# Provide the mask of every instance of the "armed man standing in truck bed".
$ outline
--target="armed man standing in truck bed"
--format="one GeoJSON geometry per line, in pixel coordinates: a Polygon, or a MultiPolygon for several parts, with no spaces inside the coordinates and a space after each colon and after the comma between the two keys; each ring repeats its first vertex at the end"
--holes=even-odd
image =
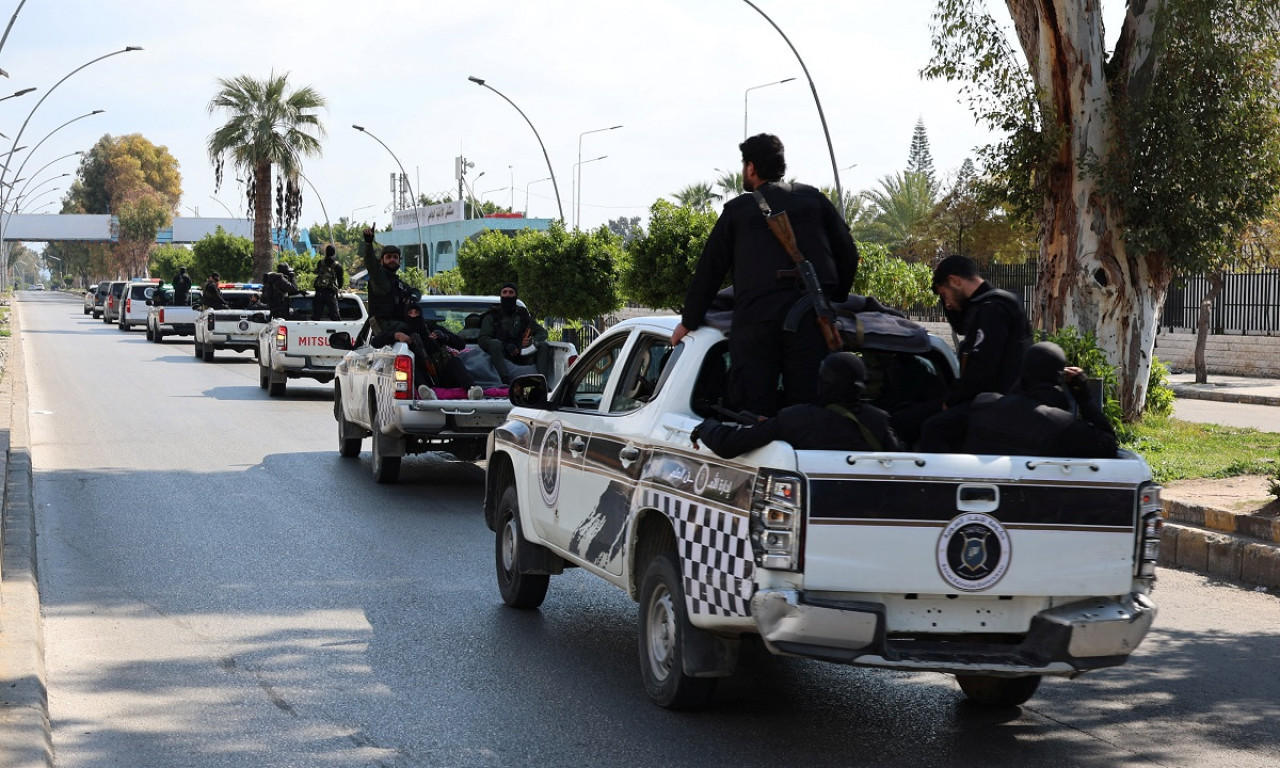
{"type": "MultiPolygon", "coordinates": [[[[781,406],[816,401],[818,367],[829,349],[804,291],[795,262],[772,232],[754,195],[744,194],[728,202],[707,241],[687,293],[681,321],[672,336],[673,346],[688,332],[701,326],[706,312],[727,273],[732,272],[734,303],[730,342],[729,402],[737,409],[765,416],[775,415],[781,406]],[[781,404],[776,386],[781,374],[783,390],[781,404]]],[[[778,137],[761,133],[741,143],[744,189],[761,193],[770,210],[788,213],[800,253],[812,263],[829,302],[843,301],[851,290],[858,263],[858,254],[846,222],[828,198],[812,186],[782,182],[786,167],[783,146],[778,137]]]]}

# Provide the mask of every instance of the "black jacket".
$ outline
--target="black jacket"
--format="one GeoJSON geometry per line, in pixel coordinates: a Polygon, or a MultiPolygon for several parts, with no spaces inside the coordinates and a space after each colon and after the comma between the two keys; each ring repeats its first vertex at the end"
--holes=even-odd
{"type": "Polygon", "coordinates": [[[996,289],[984,281],[969,298],[960,320],[963,338],[957,351],[960,362],[960,377],[950,385],[945,401],[948,406],[968,401],[984,392],[1009,393],[1021,377],[1023,360],[1032,336],[1030,325],[1019,300],[1010,293],[996,289]]]}
{"type": "Polygon", "coordinates": [[[1000,396],[994,393],[984,393],[975,398],[968,410],[968,423],[962,450],[967,453],[1095,458],[1114,458],[1117,451],[1117,440],[1109,421],[1082,387],[1073,388],[1070,400],[1059,387],[1042,386],[1029,391],[1000,396]]]}
{"type": "Polygon", "coordinates": [[[365,243],[363,257],[364,264],[367,271],[368,310],[373,317],[380,320],[404,320],[403,309],[409,301],[416,301],[417,291],[399,279],[395,272],[388,270],[383,267],[379,258],[374,252],[373,243],[365,243]]]}
{"type": "MultiPolygon", "coordinates": [[[[699,327],[726,274],[730,274],[734,292],[734,319],[759,317],[761,307],[789,306],[804,294],[796,278],[779,278],[778,272],[794,270],[795,264],[770,230],[753,196],[748,192],[728,202],[707,240],[686,295],[681,323],[691,330],[699,327]]],[[[835,302],[844,300],[851,289],[858,265],[858,254],[847,225],[831,201],[817,189],[807,185],[770,182],[759,189],[774,213],[787,212],[799,250],[813,264],[829,300],[835,302]]]]}
{"type": "Polygon", "coordinates": [[[335,260],[330,261],[326,258],[320,261],[317,267],[314,289],[317,294],[332,294],[337,292],[344,286],[346,274],[341,264],[335,260]]]}
{"type": "Polygon", "coordinates": [[[279,272],[267,273],[265,288],[267,303],[273,310],[288,309],[290,305],[289,297],[303,293],[290,276],[279,272]]]}
{"type": "Polygon", "coordinates": [[[172,281],[174,293],[174,304],[179,305],[186,305],[188,302],[188,296],[192,283],[190,277],[185,273],[179,273],[172,281]]]}
{"type": "Polygon", "coordinates": [[[224,309],[228,306],[221,294],[217,282],[213,280],[209,280],[204,284],[202,292],[202,305],[216,309],[224,309]]]}
{"type": "Polygon", "coordinates": [[[814,404],[799,404],[783,408],[776,416],[754,424],[742,426],[726,425],[715,419],[704,420],[695,431],[698,438],[720,457],[733,458],[777,440],[788,442],[797,450],[875,450],[894,451],[901,450],[901,445],[889,422],[888,414],[874,406],[859,404],[842,406],[852,413],[879,443],[877,448],[867,440],[858,424],[838,410],[814,404]]]}

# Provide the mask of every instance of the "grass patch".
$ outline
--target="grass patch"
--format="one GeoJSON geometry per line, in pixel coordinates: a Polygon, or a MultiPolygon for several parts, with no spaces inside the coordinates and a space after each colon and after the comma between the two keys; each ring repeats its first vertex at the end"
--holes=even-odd
{"type": "Polygon", "coordinates": [[[1168,417],[1148,416],[1134,426],[1135,440],[1124,446],[1142,455],[1149,465],[1157,482],[1196,478],[1219,478],[1250,474],[1274,475],[1280,467],[1280,433],[1261,432],[1255,429],[1186,422],[1168,417]]]}

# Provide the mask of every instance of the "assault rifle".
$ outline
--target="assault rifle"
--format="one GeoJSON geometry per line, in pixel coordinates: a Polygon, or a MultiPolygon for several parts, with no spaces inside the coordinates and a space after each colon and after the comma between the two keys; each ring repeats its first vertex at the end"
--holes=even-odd
{"type": "Polygon", "coordinates": [[[843,349],[844,344],[836,325],[836,315],[821,286],[813,264],[799,251],[794,232],[786,212],[773,213],[763,195],[758,191],[752,191],[757,203],[771,231],[795,264],[805,294],[809,299],[814,309],[817,321],[825,342],[830,351],[837,351],[843,349]]]}

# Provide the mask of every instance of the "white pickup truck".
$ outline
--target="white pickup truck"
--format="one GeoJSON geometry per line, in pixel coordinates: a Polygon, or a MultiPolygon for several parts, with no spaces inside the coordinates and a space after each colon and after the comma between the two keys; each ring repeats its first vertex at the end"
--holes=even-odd
{"type": "Polygon", "coordinates": [[[309,378],[325,384],[333,380],[335,368],[342,359],[345,351],[331,347],[329,339],[335,333],[343,332],[356,335],[365,324],[368,313],[359,295],[352,293],[341,293],[338,297],[340,320],[311,321],[313,300],[309,294],[294,295],[290,300],[294,317],[287,319],[272,319],[259,331],[257,339],[257,353],[260,369],[259,384],[272,397],[284,396],[288,379],[309,378]]]}
{"type": "MultiPolygon", "coordinates": [[[[513,381],[511,418],[490,437],[484,517],[494,532],[498,587],[505,603],[521,609],[540,606],[552,575],[577,566],[622,589],[639,602],[640,673],[651,700],[670,709],[705,705],[718,677],[733,672],[741,635],[758,634],[771,652],[861,666],[955,674],[963,694],[982,705],[1013,706],[1032,696],[1044,675],[1069,677],[1123,663],[1144,638],[1157,611],[1150,599],[1159,547],[1160,501],[1145,461],[1127,450],[1105,459],[797,450],[780,441],[727,461],[689,438],[723,392],[728,343],[720,329],[703,326],[672,350],[669,339],[679,318],[639,318],[621,323],[592,343],[551,394],[536,378],[513,381]]],[[[955,376],[954,357],[941,341],[931,337],[929,351],[908,362],[897,353],[860,350],[872,372],[923,360],[943,380],[955,376]]],[[[885,381],[869,382],[868,396],[893,397],[885,381]]]]}
{"type": "Polygon", "coordinates": [[[188,294],[188,303],[184,305],[173,305],[173,286],[166,285],[161,287],[163,294],[163,303],[156,304],[155,293],[148,303],[146,325],[146,339],[161,344],[166,336],[193,336],[200,313],[201,289],[193,287],[188,294]]]}
{"type": "MultiPolygon", "coordinates": [[[[398,479],[403,455],[444,450],[467,462],[483,457],[488,433],[504,422],[512,406],[507,397],[487,397],[483,399],[419,399],[414,379],[414,354],[409,345],[398,342],[383,348],[370,347],[367,338],[356,338],[335,371],[334,414],[338,424],[339,453],[344,457],[358,457],[364,437],[372,436],[372,470],[377,483],[394,483],[398,479]]],[[[460,335],[469,343],[461,356],[478,385],[491,389],[503,386],[486,353],[475,345],[480,315],[499,304],[498,296],[427,295],[419,301],[424,318],[460,335]]],[[[551,383],[557,382],[577,354],[574,345],[561,342],[545,342],[552,347],[551,383]]]]}
{"type": "Polygon", "coordinates": [[[270,318],[267,308],[248,309],[251,297],[260,294],[261,285],[249,283],[220,284],[220,293],[227,307],[221,310],[204,305],[197,316],[194,331],[194,356],[210,363],[215,359],[215,352],[228,350],[237,352],[252,351],[256,354],[258,334],[270,318]]]}

